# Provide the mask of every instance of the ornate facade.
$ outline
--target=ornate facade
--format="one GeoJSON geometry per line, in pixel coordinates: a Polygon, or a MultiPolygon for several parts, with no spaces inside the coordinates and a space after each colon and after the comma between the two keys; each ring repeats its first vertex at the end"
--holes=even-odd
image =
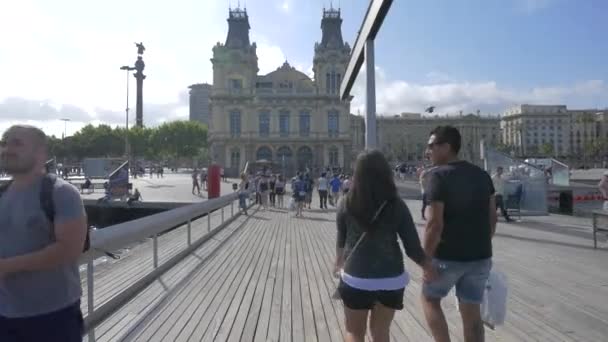
{"type": "Polygon", "coordinates": [[[295,69],[286,62],[276,70],[266,75],[259,75],[255,42],[250,44],[249,35],[250,26],[246,10],[234,9],[229,12],[229,29],[225,44],[218,43],[213,49],[213,86],[210,99],[211,113],[208,138],[211,148],[211,157],[225,168],[227,175],[234,176],[249,162],[264,160],[272,161],[289,176],[298,170],[317,170],[329,166],[350,167],[352,144],[350,132],[350,101],[340,101],[339,88],[350,54],[350,46],[342,40],[341,26],[342,22],[339,10],[324,10],[321,24],[322,38],[320,43],[315,44],[313,65],[314,79],[295,69]]]}

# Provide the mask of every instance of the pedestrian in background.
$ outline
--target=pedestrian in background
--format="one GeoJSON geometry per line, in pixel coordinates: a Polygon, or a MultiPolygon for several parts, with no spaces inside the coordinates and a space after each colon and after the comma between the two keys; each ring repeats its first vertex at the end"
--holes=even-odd
{"type": "Polygon", "coordinates": [[[323,209],[327,209],[327,204],[328,192],[329,182],[326,177],[326,173],[324,172],[318,180],[317,182],[318,192],[320,200],[320,208],[323,209]]]}
{"type": "Polygon", "coordinates": [[[284,203],[285,185],[285,181],[282,175],[278,174],[277,180],[275,184],[275,191],[277,200],[277,204],[278,208],[284,208],[284,203]]]}

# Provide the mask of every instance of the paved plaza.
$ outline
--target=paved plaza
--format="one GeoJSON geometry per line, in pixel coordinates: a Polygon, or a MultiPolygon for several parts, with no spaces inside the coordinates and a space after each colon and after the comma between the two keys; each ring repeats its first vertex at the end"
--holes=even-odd
{"type": "MultiPolygon", "coordinates": [[[[130,178],[130,181],[133,185],[133,189],[139,189],[142,195],[143,202],[161,202],[192,203],[199,202],[207,199],[207,191],[201,191],[201,196],[192,194],[192,179],[190,173],[182,172],[176,173],[166,172],[163,178],[159,178],[155,175],[152,179],[148,174],[144,177],[130,178]]],[[[221,182],[221,196],[233,192],[231,184],[239,182],[235,179],[228,179],[228,182],[221,182]]],[[[93,193],[89,194],[85,193],[81,197],[86,200],[96,200],[104,196],[103,190],[97,190],[93,193]]],[[[76,181],[76,185],[83,181],[76,181]]]]}

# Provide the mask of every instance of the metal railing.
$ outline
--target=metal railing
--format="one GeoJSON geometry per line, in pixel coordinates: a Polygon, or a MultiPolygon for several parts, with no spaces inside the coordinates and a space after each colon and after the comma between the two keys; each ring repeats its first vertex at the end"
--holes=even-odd
{"type": "Polygon", "coordinates": [[[85,330],[88,334],[89,342],[95,342],[95,328],[155,280],[220,231],[237,217],[240,213],[237,206],[236,212],[234,206],[239,197],[236,192],[217,198],[175,209],[97,230],[91,231],[91,249],[81,257],[80,264],[86,264],[87,282],[87,308],[85,320],[85,330]],[[108,301],[96,307],[94,301],[95,297],[94,280],[95,259],[104,255],[108,251],[117,251],[147,238],[151,238],[152,258],[153,270],[140,279],[129,285],[108,301]],[[158,248],[158,235],[173,229],[187,229],[186,242],[184,249],[164,262],[159,263],[158,248]],[[192,221],[203,217],[207,215],[207,233],[192,242],[192,221]],[[211,213],[221,210],[221,222],[217,227],[211,228],[211,213]],[[230,207],[230,213],[228,217],[224,214],[226,207],[230,207]]]}

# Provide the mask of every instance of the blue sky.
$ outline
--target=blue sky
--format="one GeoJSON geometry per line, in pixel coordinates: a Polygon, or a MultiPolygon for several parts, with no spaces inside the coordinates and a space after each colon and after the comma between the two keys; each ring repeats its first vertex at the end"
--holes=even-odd
{"type": "MultiPolygon", "coordinates": [[[[377,109],[382,114],[395,114],[403,111],[418,112],[428,105],[436,105],[440,113],[453,114],[461,110],[496,114],[517,103],[560,103],[573,108],[608,107],[608,19],[608,0],[395,0],[376,43],[377,109]]],[[[0,3],[0,111],[0,130],[15,122],[28,122],[44,127],[51,133],[60,135],[63,130],[62,116],[71,118],[68,134],[89,122],[124,123],[125,75],[117,68],[136,59],[133,41],[142,41],[146,44],[145,122],[150,125],[169,120],[187,118],[187,85],[211,80],[211,49],[216,42],[225,40],[228,3],[235,7],[238,0],[143,0],[90,2],[77,0],[5,0],[0,3]]],[[[257,42],[261,73],[271,72],[286,60],[306,73],[311,71],[314,44],[321,37],[320,24],[322,7],[329,7],[330,0],[248,0],[246,4],[250,16],[252,40],[257,42]]],[[[368,4],[368,0],[332,1],[342,9],[344,38],[352,44],[368,4]]],[[[361,77],[354,90],[353,112],[364,111],[361,77]]]]}

